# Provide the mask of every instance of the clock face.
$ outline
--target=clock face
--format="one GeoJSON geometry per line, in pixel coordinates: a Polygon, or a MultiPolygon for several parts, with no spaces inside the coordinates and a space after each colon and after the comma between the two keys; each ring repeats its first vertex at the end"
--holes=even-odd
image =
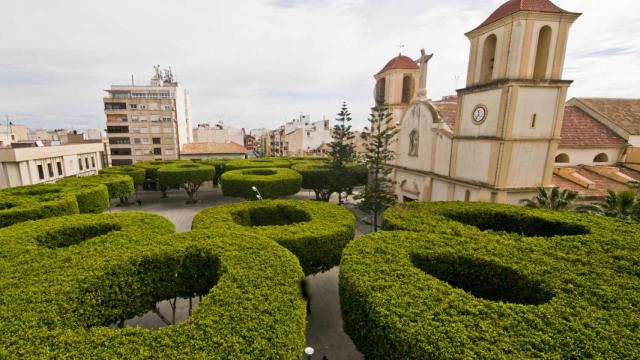
{"type": "Polygon", "coordinates": [[[474,108],[473,113],[473,122],[478,125],[483,123],[486,119],[488,112],[486,106],[482,105],[478,105],[474,108]]]}

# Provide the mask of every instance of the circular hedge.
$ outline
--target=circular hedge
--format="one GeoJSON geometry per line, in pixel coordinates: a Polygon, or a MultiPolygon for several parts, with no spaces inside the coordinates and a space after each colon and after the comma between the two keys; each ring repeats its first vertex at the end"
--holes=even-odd
{"type": "Polygon", "coordinates": [[[145,170],[145,175],[147,179],[156,180],[158,179],[158,170],[162,167],[168,165],[179,163],[193,163],[189,160],[152,160],[148,161],[138,162],[131,166],[143,169],[145,170]]]}
{"type": "Polygon", "coordinates": [[[131,165],[125,165],[121,166],[117,166],[100,170],[100,174],[108,174],[127,175],[131,177],[133,181],[135,187],[142,186],[146,177],[146,173],[144,168],[131,165]]]}
{"type": "Polygon", "coordinates": [[[187,163],[177,163],[165,165],[159,168],[157,172],[158,178],[160,183],[167,186],[173,186],[177,187],[187,183],[200,184],[207,181],[212,181],[215,177],[215,170],[214,166],[193,162],[187,163]]]}
{"type": "Polygon", "coordinates": [[[634,225],[607,218],[527,209],[503,205],[460,203],[413,203],[397,205],[384,214],[384,227],[388,230],[360,238],[350,243],[343,253],[339,286],[346,330],[365,357],[391,359],[503,358],[640,358],[640,229],[634,225]]]}
{"type": "Polygon", "coordinates": [[[0,228],[12,225],[20,222],[58,216],[77,214],[79,211],[78,203],[74,195],[66,191],[63,187],[52,185],[40,185],[38,186],[28,186],[5,189],[0,192],[0,228]]]}
{"type": "MultiPolygon", "coordinates": [[[[118,174],[102,174],[100,175],[81,177],[71,177],[60,180],[55,184],[59,185],[81,189],[88,187],[103,185],[107,187],[107,202],[106,206],[100,206],[101,211],[108,208],[108,199],[114,199],[129,196],[133,194],[135,190],[133,180],[131,176],[118,174]]],[[[104,203],[104,201],[100,201],[100,205],[104,203]]],[[[98,201],[94,199],[93,201],[97,203],[98,201]]]]}
{"type": "Polygon", "coordinates": [[[328,270],[339,264],[343,249],[354,236],[355,228],[355,218],[351,212],[337,205],[328,203],[299,200],[266,200],[261,201],[237,203],[213,207],[204,210],[197,214],[193,220],[192,229],[196,230],[205,229],[210,233],[227,235],[242,238],[249,234],[253,234],[272,239],[293,253],[299,260],[305,274],[310,274],[328,270]]]}
{"type": "Polygon", "coordinates": [[[255,199],[257,194],[252,189],[255,185],[264,199],[270,199],[293,195],[299,192],[302,184],[302,176],[297,172],[290,169],[282,168],[255,168],[230,171],[225,172],[221,178],[221,182],[222,192],[224,196],[235,197],[240,197],[248,199],[255,199]]]}
{"type": "Polygon", "coordinates": [[[225,170],[230,171],[243,169],[258,168],[288,168],[291,166],[291,162],[287,159],[269,158],[262,158],[258,159],[242,159],[232,160],[228,161],[225,165],[225,170]]]}
{"type": "Polygon", "coordinates": [[[215,172],[214,184],[217,185],[221,176],[224,172],[226,170],[225,166],[228,161],[230,161],[230,159],[203,159],[198,162],[207,165],[214,166],[216,173],[215,172]]]}
{"type": "Polygon", "coordinates": [[[0,344],[0,357],[35,358],[204,358],[228,359],[245,358],[270,358],[287,359],[300,358],[304,342],[306,308],[300,284],[304,275],[293,255],[272,241],[249,235],[238,241],[234,236],[216,236],[202,231],[177,234],[169,221],[159,216],[141,213],[78,215],[23,223],[0,230],[0,331],[3,335],[0,344]],[[205,295],[186,322],[154,330],[138,328],[107,328],[109,324],[146,312],[161,300],[177,297],[187,297],[196,294],[205,295]]]}

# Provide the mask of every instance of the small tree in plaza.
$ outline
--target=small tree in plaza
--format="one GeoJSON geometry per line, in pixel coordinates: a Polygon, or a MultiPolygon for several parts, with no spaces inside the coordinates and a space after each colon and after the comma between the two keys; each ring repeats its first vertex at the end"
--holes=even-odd
{"type": "Polygon", "coordinates": [[[361,210],[372,216],[374,231],[378,231],[378,218],[381,213],[396,202],[396,198],[393,187],[393,183],[389,176],[392,170],[387,164],[395,158],[395,152],[389,148],[393,141],[399,129],[387,127],[387,125],[391,118],[391,114],[385,104],[375,106],[371,115],[371,137],[370,141],[366,146],[367,153],[363,156],[369,172],[369,177],[368,182],[363,192],[355,198],[362,201],[357,205],[361,210]]]}
{"type": "Polygon", "coordinates": [[[205,182],[214,180],[215,176],[215,168],[209,165],[194,163],[176,163],[161,167],[158,171],[158,178],[161,186],[170,187],[179,187],[184,189],[189,197],[188,204],[192,204],[198,202],[197,193],[199,189],[205,182]]]}
{"type": "Polygon", "coordinates": [[[348,109],[346,102],[344,102],[336,120],[337,124],[334,127],[332,133],[333,140],[331,144],[331,148],[330,155],[331,159],[330,166],[332,170],[331,179],[331,184],[332,192],[338,192],[339,196],[339,203],[342,204],[342,192],[353,187],[352,180],[348,173],[347,164],[355,160],[355,151],[353,143],[354,135],[350,123],[352,119],[351,114],[348,109]]]}

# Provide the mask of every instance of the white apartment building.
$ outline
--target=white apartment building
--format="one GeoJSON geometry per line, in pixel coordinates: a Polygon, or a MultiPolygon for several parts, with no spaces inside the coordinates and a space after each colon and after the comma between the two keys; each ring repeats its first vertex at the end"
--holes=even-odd
{"type": "Polygon", "coordinates": [[[150,85],[112,85],[110,90],[105,90],[108,95],[104,99],[105,112],[107,120],[107,134],[111,148],[112,165],[126,165],[141,161],[152,160],[171,160],[178,159],[182,145],[192,142],[190,111],[190,103],[188,91],[180,86],[174,79],[170,69],[161,71],[158,65],[155,69],[155,74],[151,79],[150,85]]]}
{"type": "Polygon", "coordinates": [[[29,140],[29,131],[27,127],[23,125],[16,125],[9,123],[10,124],[0,126],[0,146],[7,146],[14,142],[18,142],[22,141],[29,140]]]}
{"type": "Polygon", "coordinates": [[[0,188],[4,188],[53,182],[65,177],[94,175],[105,166],[106,156],[105,145],[101,142],[91,142],[76,144],[53,146],[42,146],[40,141],[31,143],[14,144],[10,147],[0,148],[0,188]]]}
{"type": "Polygon", "coordinates": [[[197,127],[193,129],[193,143],[217,143],[222,144],[232,142],[244,146],[245,131],[243,127],[241,129],[225,126],[224,124],[220,123],[213,125],[206,123],[197,125],[197,127]]]}
{"type": "Polygon", "coordinates": [[[324,120],[311,123],[309,115],[301,115],[300,118],[284,124],[284,147],[286,155],[293,156],[302,156],[317,153],[322,145],[331,143],[332,139],[331,129],[329,120],[324,120]]]}

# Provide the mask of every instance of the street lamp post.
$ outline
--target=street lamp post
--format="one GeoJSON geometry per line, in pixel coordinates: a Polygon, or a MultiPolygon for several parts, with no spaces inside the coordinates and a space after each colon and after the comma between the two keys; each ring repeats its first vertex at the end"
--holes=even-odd
{"type": "Polygon", "coordinates": [[[252,186],[252,190],[257,193],[256,197],[258,200],[262,200],[263,198],[258,189],[256,188],[258,187],[252,186]]]}
{"type": "Polygon", "coordinates": [[[313,348],[311,347],[306,347],[304,350],[304,352],[306,356],[307,360],[311,360],[314,353],[315,352],[313,348]]]}

